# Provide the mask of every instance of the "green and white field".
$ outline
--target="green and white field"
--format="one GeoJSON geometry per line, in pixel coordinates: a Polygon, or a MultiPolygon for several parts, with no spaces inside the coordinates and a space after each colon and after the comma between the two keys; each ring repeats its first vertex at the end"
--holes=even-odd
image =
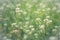
{"type": "Polygon", "coordinates": [[[60,35],[60,4],[59,0],[0,0],[0,40],[60,40],[58,36],[60,35]]]}

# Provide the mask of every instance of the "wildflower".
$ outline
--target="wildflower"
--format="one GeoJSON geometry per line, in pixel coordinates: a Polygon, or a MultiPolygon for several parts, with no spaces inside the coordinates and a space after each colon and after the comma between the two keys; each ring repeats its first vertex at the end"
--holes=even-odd
{"type": "Polygon", "coordinates": [[[55,32],[58,30],[56,29],[51,30],[54,32],[55,32]]]}
{"type": "Polygon", "coordinates": [[[49,19],[50,17],[51,16],[46,16],[46,19],[49,19]]]}
{"type": "Polygon", "coordinates": [[[13,30],[13,32],[17,33],[19,31],[17,30],[13,30]]]}
{"type": "Polygon", "coordinates": [[[47,6],[43,3],[38,4],[43,8],[45,8],[47,6]]]}
{"type": "Polygon", "coordinates": [[[27,35],[24,35],[24,39],[27,39],[27,35]]]}
{"type": "Polygon", "coordinates": [[[12,23],[12,27],[14,25],[16,25],[16,23],[12,23]]]}
{"type": "Polygon", "coordinates": [[[35,38],[38,38],[38,34],[36,33],[34,34],[35,38]]]}
{"type": "Polygon", "coordinates": [[[29,20],[31,18],[27,17],[26,16],[25,20],[29,20]]]}
{"type": "Polygon", "coordinates": [[[56,37],[52,36],[48,39],[51,40],[56,40],[56,37]]]}
{"type": "Polygon", "coordinates": [[[39,11],[34,11],[34,13],[39,13],[39,11]]]}
{"type": "Polygon", "coordinates": [[[57,10],[57,13],[60,13],[60,10],[57,10]]]}
{"type": "Polygon", "coordinates": [[[28,25],[29,23],[29,21],[26,21],[25,24],[28,25]]]}
{"type": "Polygon", "coordinates": [[[4,26],[7,26],[7,23],[5,23],[4,26]]]}
{"type": "Polygon", "coordinates": [[[32,28],[31,31],[34,31],[36,29],[32,28]]]}
{"type": "Polygon", "coordinates": [[[26,15],[27,13],[28,12],[24,11],[23,14],[26,15]]]}
{"type": "Polygon", "coordinates": [[[10,24],[13,26],[11,27],[17,27],[19,26],[15,23],[10,24]]]}
{"type": "Polygon", "coordinates": [[[26,6],[29,8],[33,7],[32,6],[31,4],[27,3],[26,2],[26,6]]]}
{"type": "Polygon", "coordinates": [[[45,27],[45,25],[39,25],[40,30],[41,29],[44,29],[45,27]]]}
{"type": "Polygon", "coordinates": [[[22,24],[22,22],[19,22],[19,24],[22,24]]]}
{"type": "Polygon", "coordinates": [[[36,33],[33,35],[37,36],[39,34],[36,33]]]}
{"type": "Polygon", "coordinates": [[[25,30],[26,33],[30,32],[30,30],[25,30]]]}
{"type": "Polygon", "coordinates": [[[40,18],[36,18],[36,21],[41,21],[41,19],[40,18]]]}
{"type": "Polygon", "coordinates": [[[47,11],[50,11],[51,9],[52,8],[47,8],[47,11]]]}
{"type": "Polygon", "coordinates": [[[32,28],[33,26],[34,25],[30,25],[29,28],[32,28]]]}
{"type": "Polygon", "coordinates": [[[53,22],[51,21],[53,20],[49,20],[49,23],[53,22]]]}
{"type": "Polygon", "coordinates": [[[47,19],[42,20],[46,22],[49,20],[47,19]]]}
{"type": "Polygon", "coordinates": [[[20,4],[15,5],[18,7],[22,5],[20,4]]]}
{"type": "Polygon", "coordinates": [[[58,8],[54,7],[53,6],[52,10],[56,10],[58,8]]]}
{"type": "Polygon", "coordinates": [[[32,34],[32,32],[31,30],[28,34],[30,34],[28,35],[32,34]]]}
{"type": "Polygon", "coordinates": [[[19,13],[20,12],[20,8],[17,7],[16,9],[16,13],[19,13]]]}
{"type": "Polygon", "coordinates": [[[44,12],[45,12],[45,9],[41,10],[44,12]]]}

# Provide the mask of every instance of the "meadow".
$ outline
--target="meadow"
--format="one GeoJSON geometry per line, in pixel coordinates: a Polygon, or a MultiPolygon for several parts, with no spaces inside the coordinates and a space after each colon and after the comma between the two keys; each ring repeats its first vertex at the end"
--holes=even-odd
{"type": "Polygon", "coordinates": [[[0,35],[2,35],[2,40],[58,40],[58,35],[60,35],[60,4],[58,0],[8,0],[4,1],[2,2],[4,3],[0,2],[0,35]],[[57,39],[54,39],[55,38],[57,39]]]}

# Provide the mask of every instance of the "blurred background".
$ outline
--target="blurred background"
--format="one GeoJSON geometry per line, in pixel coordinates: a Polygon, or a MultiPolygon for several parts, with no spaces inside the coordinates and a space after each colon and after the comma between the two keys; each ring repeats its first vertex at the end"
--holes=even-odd
{"type": "Polygon", "coordinates": [[[0,40],[60,40],[60,0],[0,0],[0,40]]]}

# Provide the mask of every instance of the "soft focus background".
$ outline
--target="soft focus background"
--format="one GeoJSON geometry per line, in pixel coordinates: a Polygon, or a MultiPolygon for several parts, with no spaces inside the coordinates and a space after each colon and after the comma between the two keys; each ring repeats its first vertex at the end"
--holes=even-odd
{"type": "Polygon", "coordinates": [[[0,0],[0,40],[60,40],[60,0],[0,0]]]}

